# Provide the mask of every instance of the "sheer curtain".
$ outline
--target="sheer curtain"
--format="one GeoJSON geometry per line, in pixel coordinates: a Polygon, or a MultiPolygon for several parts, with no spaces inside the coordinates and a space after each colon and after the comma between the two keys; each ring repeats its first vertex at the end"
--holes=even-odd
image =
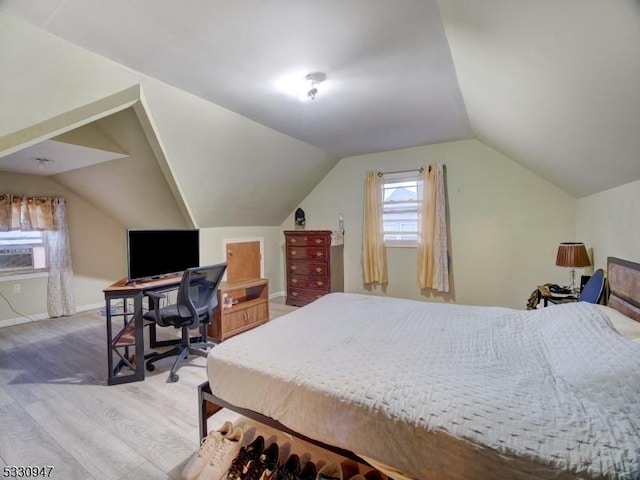
{"type": "Polygon", "coordinates": [[[366,286],[375,284],[384,285],[388,283],[386,253],[384,242],[383,219],[382,190],[382,178],[374,171],[368,171],[365,176],[364,209],[363,236],[363,282],[366,286]]]}
{"type": "Polygon", "coordinates": [[[418,186],[418,246],[417,250],[418,260],[418,269],[417,284],[420,289],[433,289],[440,292],[449,292],[449,271],[445,189],[444,164],[432,164],[420,172],[418,186]]]}
{"type": "Polygon", "coordinates": [[[0,231],[20,230],[25,231],[44,231],[46,240],[49,271],[47,293],[47,309],[50,317],[57,317],[65,315],[71,315],[75,313],[75,301],[73,289],[73,275],[68,234],[66,207],[66,201],[62,198],[46,197],[33,197],[5,194],[0,194],[0,231]]]}
{"type": "Polygon", "coordinates": [[[54,203],[56,229],[46,231],[47,249],[49,264],[49,273],[47,291],[47,305],[48,313],[51,318],[61,316],[72,315],[76,312],[73,285],[73,277],[67,221],[66,202],[61,198],[55,198],[54,203]]]}

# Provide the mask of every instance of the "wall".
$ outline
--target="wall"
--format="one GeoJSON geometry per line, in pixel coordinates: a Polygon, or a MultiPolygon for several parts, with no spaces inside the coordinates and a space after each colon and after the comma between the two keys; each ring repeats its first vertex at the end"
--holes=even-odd
{"type": "Polygon", "coordinates": [[[593,248],[595,268],[606,268],[607,256],[618,257],[640,263],[640,219],[639,215],[640,207],[640,180],[631,183],[589,196],[577,200],[576,226],[577,238],[593,248]]]}
{"type": "MultiPolygon", "coordinates": [[[[575,235],[575,199],[551,184],[480,142],[469,140],[345,158],[325,177],[300,205],[306,211],[307,229],[336,229],[340,212],[345,217],[345,290],[351,292],[367,292],[361,282],[362,206],[364,171],[369,170],[390,171],[412,169],[431,163],[440,162],[446,165],[447,191],[449,206],[453,290],[450,295],[426,296],[437,301],[453,301],[464,304],[495,305],[523,308],[528,297],[536,285],[547,282],[568,283],[568,272],[555,266],[555,254],[559,242],[573,240],[575,235]]],[[[377,289],[370,293],[425,300],[416,285],[416,248],[387,248],[389,283],[385,291],[377,289]]],[[[294,228],[293,212],[282,225],[282,230],[294,228]]]]}
{"type": "MultiPolygon", "coordinates": [[[[0,191],[15,194],[51,196],[60,196],[66,198],[74,278],[74,290],[77,306],[84,306],[104,303],[103,288],[126,275],[126,252],[125,229],[111,218],[60,185],[48,177],[17,174],[6,172],[0,172],[0,191]]],[[[6,277],[0,277],[0,291],[17,312],[34,318],[46,316],[47,277],[41,277],[17,280],[6,277]],[[21,294],[13,294],[13,283],[21,283],[21,294]]],[[[12,311],[4,299],[0,299],[0,325],[8,324],[7,319],[16,319],[20,316],[12,311]]]]}

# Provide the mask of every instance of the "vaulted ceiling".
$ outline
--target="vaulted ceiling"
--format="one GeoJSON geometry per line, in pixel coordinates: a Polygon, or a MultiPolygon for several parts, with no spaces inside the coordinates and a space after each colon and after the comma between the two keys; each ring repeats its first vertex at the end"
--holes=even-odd
{"type": "Polygon", "coordinates": [[[0,10],[128,67],[210,101],[338,157],[475,137],[578,198],[640,178],[640,0],[572,0],[528,2],[520,0],[327,0],[319,3],[296,0],[211,0],[207,1],[129,0],[0,0],[0,10]],[[280,89],[282,78],[297,77],[319,70],[327,75],[315,100],[303,102],[280,89]]]}

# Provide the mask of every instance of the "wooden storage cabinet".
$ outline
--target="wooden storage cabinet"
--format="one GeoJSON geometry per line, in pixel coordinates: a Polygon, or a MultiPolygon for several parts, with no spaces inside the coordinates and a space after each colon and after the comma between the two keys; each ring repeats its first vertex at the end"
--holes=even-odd
{"type": "Polygon", "coordinates": [[[344,291],[343,270],[343,245],[331,245],[331,231],[285,231],[287,284],[287,305],[303,306],[331,292],[344,291]]]}
{"type": "Polygon", "coordinates": [[[268,299],[268,279],[244,279],[241,280],[222,282],[218,290],[218,306],[214,312],[214,317],[208,333],[213,339],[220,341],[264,323],[269,320],[268,299]],[[231,307],[225,307],[223,300],[225,294],[235,302],[231,307]]]}

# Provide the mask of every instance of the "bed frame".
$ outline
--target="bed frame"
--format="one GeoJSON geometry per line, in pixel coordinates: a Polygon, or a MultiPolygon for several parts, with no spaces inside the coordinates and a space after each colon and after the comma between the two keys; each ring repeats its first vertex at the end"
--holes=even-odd
{"type": "MultiPolygon", "coordinates": [[[[271,418],[250,410],[237,407],[212,394],[208,381],[198,386],[199,410],[199,429],[200,441],[206,437],[208,432],[207,425],[208,418],[224,407],[248,418],[340,455],[364,464],[370,463],[350,451],[326,444],[305,436],[291,429],[271,418]]],[[[614,257],[608,257],[608,305],[640,323],[640,264],[614,257]]]]}
{"type": "Polygon", "coordinates": [[[640,322],[640,263],[633,262],[614,257],[608,257],[608,280],[609,290],[608,305],[616,310],[633,319],[640,322]]]}

